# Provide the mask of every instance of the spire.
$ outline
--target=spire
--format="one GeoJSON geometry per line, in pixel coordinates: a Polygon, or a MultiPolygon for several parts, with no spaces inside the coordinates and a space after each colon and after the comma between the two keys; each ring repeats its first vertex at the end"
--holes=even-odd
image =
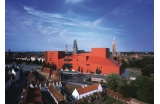
{"type": "Polygon", "coordinates": [[[65,53],[66,55],[68,52],[68,46],[66,44],[65,53]]]}
{"type": "Polygon", "coordinates": [[[112,44],[112,55],[115,56],[116,54],[116,41],[114,36],[112,44]]]}
{"type": "Polygon", "coordinates": [[[73,45],[73,54],[77,54],[78,52],[77,42],[75,38],[73,45]]]}
{"type": "Polygon", "coordinates": [[[113,43],[115,44],[116,43],[115,36],[113,39],[113,43]]]}

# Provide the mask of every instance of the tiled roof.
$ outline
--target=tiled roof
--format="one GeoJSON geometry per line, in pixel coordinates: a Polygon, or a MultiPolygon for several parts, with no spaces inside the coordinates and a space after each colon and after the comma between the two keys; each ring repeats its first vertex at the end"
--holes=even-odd
{"type": "Polygon", "coordinates": [[[56,75],[54,76],[59,76],[58,72],[57,71],[53,71],[52,74],[56,75]]]}
{"type": "Polygon", "coordinates": [[[107,93],[108,93],[119,98],[123,98],[122,99],[125,97],[123,95],[117,92],[115,92],[112,90],[107,89],[107,93]]]}
{"type": "Polygon", "coordinates": [[[28,77],[28,81],[26,82],[31,83],[32,81],[36,81],[36,76],[32,73],[30,73],[28,77]]]}
{"type": "Polygon", "coordinates": [[[63,95],[60,93],[59,92],[59,91],[52,86],[48,88],[50,89],[49,90],[58,102],[61,101],[65,100],[64,99],[63,95]]]}
{"type": "Polygon", "coordinates": [[[86,87],[83,88],[83,87],[77,89],[77,90],[79,94],[80,95],[91,91],[96,90],[98,89],[99,83],[91,85],[90,85],[86,87]]]}
{"type": "Polygon", "coordinates": [[[40,70],[43,72],[45,72],[49,73],[50,72],[50,68],[46,67],[44,67],[40,70]]]}
{"type": "Polygon", "coordinates": [[[28,91],[26,101],[25,103],[28,103],[26,104],[30,103],[37,104],[41,104],[42,102],[42,97],[41,92],[39,88],[29,88],[28,91]]]}
{"type": "Polygon", "coordinates": [[[114,90],[107,89],[107,93],[112,94],[110,95],[115,96],[119,98],[123,99],[127,101],[130,101],[130,98],[126,98],[120,93],[112,91],[114,90]]]}

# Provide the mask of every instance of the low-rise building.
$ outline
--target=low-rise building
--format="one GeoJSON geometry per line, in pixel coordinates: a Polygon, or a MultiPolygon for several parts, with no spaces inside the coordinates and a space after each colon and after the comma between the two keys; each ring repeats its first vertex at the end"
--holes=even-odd
{"type": "Polygon", "coordinates": [[[105,76],[91,76],[91,81],[95,82],[99,82],[106,83],[105,76]]]}
{"type": "Polygon", "coordinates": [[[73,98],[77,99],[75,100],[80,99],[84,97],[92,95],[93,93],[100,92],[102,91],[102,87],[100,83],[95,83],[97,84],[89,85],[90,86],[84,85],[80,88],[74,90],[72,94],[73,98]]]}

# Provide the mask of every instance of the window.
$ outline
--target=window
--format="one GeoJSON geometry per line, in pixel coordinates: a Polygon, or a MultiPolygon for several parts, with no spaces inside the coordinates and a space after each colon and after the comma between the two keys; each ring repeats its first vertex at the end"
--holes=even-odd
{"type": "Polygon", "coordinates": [[[90,66],[90,64],[86,64],[86,66],[90,66]]]}

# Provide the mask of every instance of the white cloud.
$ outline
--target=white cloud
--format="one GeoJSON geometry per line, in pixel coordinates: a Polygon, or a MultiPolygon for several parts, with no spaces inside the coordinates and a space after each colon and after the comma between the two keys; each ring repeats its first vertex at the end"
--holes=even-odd
{"type": "Polygon", "coordinates": [[[95,26],[96,26],[100,25],[103,21],[103,19],[101,18],[98,19],[93,22],[94,27],[95,26]]]}
{"type": "Polygon", "coordinates": [[[66,3],[70,3],[74,4],[79,3],[84,1],[86,0],[65,0],[66,3]]]}
{"type": "MultiPolygon", "coordinates": [[[[61,24],[62,25],[70,26],[74,26],[78,28],[82,28],[95,29],[106,31],[122,31],[119,29],[117,29],[106,27],[101,26],[101,23],[105,22],[104,21],[103,17],[96,19],[98,20],[92,21],[87,21],[82,18],[81,17],[81,16],[76,15],[72,12],[66,13],[68,14],[65,14],[61,15],[63,14],[53,13],[46,13],[41,11],[35,10],[35,9],[24,6],[24,9],[27,10],[28,13],[33,15],[37,16],[44,21],[49,23],[51,26],[52,24],[57,27],[58,26],[61,24]]],[[[67,28],[66,26],[65,28],[67,28]]]]}
{"type": "MultiPolygon", "coordinates": [[[[94,21],[87,21],[87,19],[82,17],[78,15],[73,12],[66,14],[51,13],[47,13],[42,11],[39,11],[30,7],[24,6],[24,10],[28,11],[27,12],[27,14],[23,15],[18,16],[20,17],[14,17],[18,19],[13,23],[16,23],[16,26],[20,27],[21,31],[21,32],[25,33],[22,35],[27,38],[31,43],[34,43],[30,41],[34,41],[38,36],[38,40],[35,40],[35,42],[37,41],[41,42],[42,41],[46,41],[46,44],[56,44],[60,47],[66,44],[71,45],[73,45],[73,41],[71,40],[77,39],[79,42],[80,48],[83,49],[90,47],[92,47],[95,45],[96,47],[100,46],[100,44],[104,43],[102,42],[105,38],[105,35],[111,32],[115,35],[115,31],[117,31],[116,35],[117,34],[119,34],[124,31],[118,29],[106,27],[102,26],[101,24],[105,21],[103,17],[98,18],[94,21]],[[84,45],[83,42],[88,44],[89,46],[84,45]],[[104,38],[102,39],[98,39],[99,37],[104,38]],[[21,18],[21,21],[17,20],[20,18],[21,18]],[[94,41],[94,45],[93,43],[94,41]]],[[[108,35],[112,37],[112,34],[110,34],[108,35]]],[[[57,47],[56,45],[54,46],[57,47]]]]}

